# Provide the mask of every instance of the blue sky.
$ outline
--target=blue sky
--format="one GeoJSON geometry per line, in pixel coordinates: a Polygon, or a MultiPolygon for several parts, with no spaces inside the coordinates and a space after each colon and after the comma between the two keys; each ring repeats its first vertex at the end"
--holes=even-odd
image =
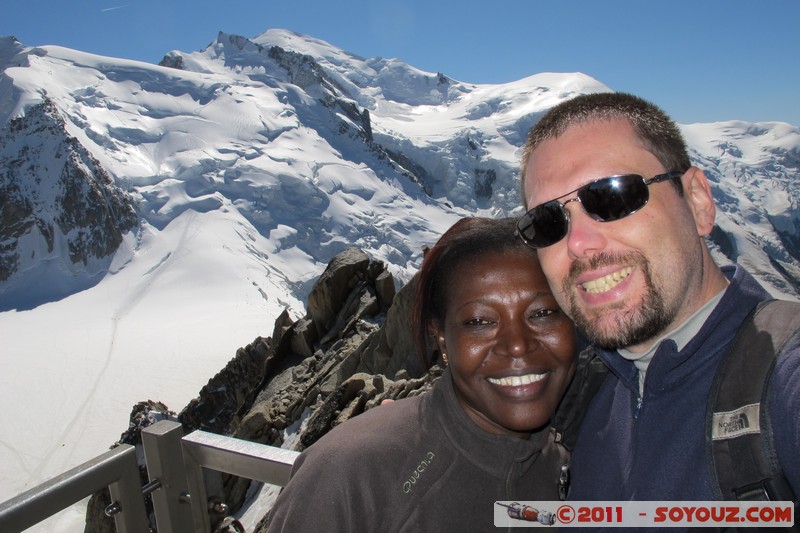
{"type": "Polygon", "coordinates": [[[615,90],[631,92],[654,101],[681,123],[706,122],[735,119],[754,121],[784,121],[800,127],[800,0],[575,0],[571,1],[507,0],[356,0],[345,2],[310,0],[213,0],[5,0],[0,21],[0,35],[14,35],[25,45],[56,44],[88,52],[156,63],[170,50],[189,52],[205,48],[220,31],[253,37],[270,28],[283,28],[320,38],[351,53],[365,57],[398,58],[418,68],[472,83],[504,83],[542,72],[584,72],[615,90]]]}

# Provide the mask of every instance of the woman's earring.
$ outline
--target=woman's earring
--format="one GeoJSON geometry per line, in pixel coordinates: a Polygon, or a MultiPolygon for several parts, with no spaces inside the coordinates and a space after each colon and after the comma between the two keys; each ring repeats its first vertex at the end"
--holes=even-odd
{"type": "Polygon", "coordinates": [[[448,358],[446,353],[444,352],[442,352],[442,359],[444,363],[445,367],[446,366],[450,363],[448,363],[448,358]]]}

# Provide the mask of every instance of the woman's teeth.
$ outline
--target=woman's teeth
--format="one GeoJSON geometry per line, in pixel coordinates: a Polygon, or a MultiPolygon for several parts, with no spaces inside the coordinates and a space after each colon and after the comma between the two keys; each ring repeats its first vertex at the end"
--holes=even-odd
{"type": "Polygon", "coordinates": [[[511,376],[500,378],[488,378],[488,381],[494,384],[504,386],[518,386],[525,385],[542,380],[545,376],[545,374],[528,374],[520,376],[511,376]]]}

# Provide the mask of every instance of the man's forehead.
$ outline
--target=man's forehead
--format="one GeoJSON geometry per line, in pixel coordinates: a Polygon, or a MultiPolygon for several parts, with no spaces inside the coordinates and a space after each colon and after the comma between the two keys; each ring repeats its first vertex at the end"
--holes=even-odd
{"type": "Polygon", "coordinates": [[[530,153],[525,170],[524,194],[529,207],[555,198],[597,179],[610,175],[629,173],[640,173],[645,170],[644,166],[659,165],[657,158],[646,148],[630,123],[624,119],[595,119],[571,125],[556,137],[545,140],[530,153]]]}

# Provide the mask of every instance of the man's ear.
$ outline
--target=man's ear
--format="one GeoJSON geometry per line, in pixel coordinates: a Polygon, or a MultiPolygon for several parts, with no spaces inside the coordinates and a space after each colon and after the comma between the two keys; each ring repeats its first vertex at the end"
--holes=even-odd
{"type": "Polygon", "coordinates": [[[710,234],[714,226],[716,211],[716,205],[711,191],[709,182],[703,171],[695,167],[691,167],[681,178],[684,191],[684,196],[693,215],[698,234],[702,237],[704,237],[710,234]]]}

